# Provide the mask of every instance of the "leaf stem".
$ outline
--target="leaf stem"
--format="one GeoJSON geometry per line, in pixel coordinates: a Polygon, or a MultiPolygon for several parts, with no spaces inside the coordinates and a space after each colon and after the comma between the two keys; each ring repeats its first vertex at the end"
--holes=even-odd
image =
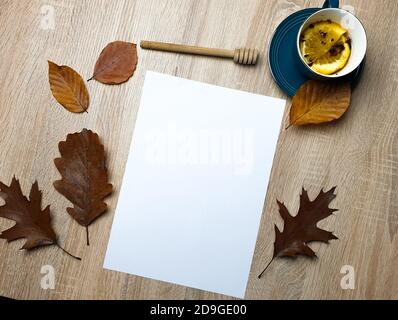
{"type": "Polygon", "coordinates": [[[86,230],[86,238],[87,246],[89,246],[90,245],[89,240],[89,234],[88,225],[85,226],[86,230]]]}
{"type": "Polygon", "coordinates": [[[54,244],[65,253],[71,257],[77,260],[81,261],[81,258],[73,255],[67,251],[57,243],[54,244]]]}
{"type": "Polygon", "coordinates": [[[89,82],[94,79],[94,76],[91,77],[91,78],[86,81],[89,82]]]}
{"type": "Polygon", "coordinates": [[[290,124],[284,129],[287,130],[293,126],[293,124],[290,124]]]}
{"type": "Polygon", "coordinates": [[[271,260],[260,274],[258,277],[259,280],[271,264],[273,262],[274,258],[271,259],[271,260]]]}

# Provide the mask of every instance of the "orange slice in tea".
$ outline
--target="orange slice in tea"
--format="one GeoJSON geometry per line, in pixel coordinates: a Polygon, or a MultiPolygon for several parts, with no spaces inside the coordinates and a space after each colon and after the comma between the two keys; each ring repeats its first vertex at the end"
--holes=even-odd
{"type": "Polygon", "coordinates": [[[323,56],[319,58],[312,64],[311,68],[317,72],[326,75],[330,75],[334,74],[339,71],[345,67],[351,55],[351,48],[349,40],[344,34],[338,44],[333,47],[323,56]]]}
{"type": "Polygon", "coordinates": [[[328,75],[333,74],[342,69],[347,63],[351,55],[351,49],[346,29],[342,28],[339,24],[331,21],[322,21],[310,25],[303,33],[300,40],[300,49],[303,57],[307,64],[314,70],[322,74],[328,75]]]}

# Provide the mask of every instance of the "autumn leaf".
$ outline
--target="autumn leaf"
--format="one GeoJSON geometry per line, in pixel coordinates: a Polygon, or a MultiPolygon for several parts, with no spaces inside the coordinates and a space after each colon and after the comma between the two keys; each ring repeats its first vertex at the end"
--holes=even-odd
{"type": "Polygon", "coordinates": [[[290,126],[297,126],[311,124],[317,124],[329,122],[339,119],[349,108],[351,97],[351,87],[349,82],[331,82],[310,80],[300,87],[293,99],[290,111],[290,126]]]}
{"type": "Polygon", "coordinates": [[[104,146],[100,143],[99,136],[90,130],[84,129],[82,132],[68,135],[66,141],[59,142],[59,149],[61,157],[54,160],[56,166],[62,177],[62,179],[54,182],[55,189],[73,203],[74,208],[67,208],[67,212],[81,225],[86,227],[87,245],[89,245],[88,227],[92,222],[106,211],[108,205],[102,200],[112,192],[112,185],[108,183],[108,175],[105,160],[104,146]]]}
{"type": "Polygon", "coordinates": [[[93,76],[88,81],[94,79],[104,84],[120,84],[130,80],[128,79],[134,75],[138,61],[136,44],[122,41],[116,41],[108,44],[102,51],[96,63],[93,76]]]}
{"type": "Polygon", "coordinates": [[[43,211],[41,207],[42,197],[42,192],[39,190],[37,182],[32,185],[29,197],[29,200],[23,195],[19,181],[14,177],[9,187],[0,181],[0,196],[4,199],[5,203],[0,209],[0,217],[15,221],[16,223],[14,226],[0,234],[0,238],[5,239],[9,242],[25,237],[26,241],[21,249],[30,250],[42,246],[55,245],[71,256],[79,260],[81,259],[76,257],[64,250],[58,243],[56,235],[51,225],[50,206],[47,206],[43,211]]]}
{"type": "Polygon", "coordinates": [[[89,93],[81,76],[73,69],[67,66],[60,66],[48,60],[49,68],[49,80],[52,93],[56,100],[67,110],[74,113],[79,113],[86,112],[89,106],[89,93]]]}
{"type": "Polygon", "coordinates": [[[315,253],[307,244],[314,241],[327,243],[331,240],[338,239],[332,233],[321,229],[317,227],[317,223],[331,215],[338,210],[329,208],[329,205],[336,196],[334,193],[335,187],[326,192],[321,191],[314,201],[310,201],[307,192],[304,188],[300,197],[300,205],[299,210],[296,216],[292,217],[284,204],[277,201],[279,208],[280,215],[284,221],[284,228],[282,233],[275,225],[275,238],[273,258],[259,276],[259,279],[274,259],[278,257],[295,257],[299,255],[304,255],[312,258],[317,256],[315,253]]]}

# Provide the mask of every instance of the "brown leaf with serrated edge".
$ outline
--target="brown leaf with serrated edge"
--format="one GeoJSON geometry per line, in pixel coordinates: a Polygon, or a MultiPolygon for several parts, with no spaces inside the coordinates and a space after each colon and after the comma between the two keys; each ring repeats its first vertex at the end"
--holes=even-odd
{"type": "Polygon", "coordinates": [[[94,79],[104,84],[120,84],[129,80],[135,72],[138,60],[136,44],[122,41],[116,41],[108,44],[102,51],[96,63],[93,76],[88,81],[94,79]]]}
{"type": "Polygon", "coordinates": [[[303,188],[300,198],[300,205],[299,210],[296,216],[291,216],[288,210],[283,203],[277,201],[280,214],[284,222],[284,228],[282,233],[275,225],[275,238],[273,258],[259,276],[259,279],[274,259],[278,257],[295,257],[299,255],[304,255],[310,257],[316,257],[315,253],[307,244],[314,241],[327,243],[331,240],[339,239],[333,233],[321,229],[317,227],[318,222],[328,217],[338,210],[329,208],[329,204],[337,196],[334,194],[336,187],[326,192],[321,191],[314,201],[310,201],[307,191],[303,188]]]}
{"type": "Polygon", "coordinates": [[[329,122],[339,119],[349,108],[351,97],[351,86],[349,82],[333,82],[310,80],[301,86],[292,101],[292,105],[290,111],[290,126],[297,126],[311,124],[317,124],[329,122]]]}
{"type": "Polygon", "coordinates": [[[49,80],[52,93],[56,100],[67,110],[74,113],[79,113],[86,112],[89,106],[89,94],[85,84],[81,76],[73,69],[67,66],[60,66],[48,60],[49,68],[49,80]]]}
{"type": "Polygon", "coordinates": [[[107,206],[103,199],[112,193],[112,184],[108,184],[108,173],[107,171],[104,147],[100,142],[98,135],[90,130],[84,129],[81,133],[68,134],[66,141],[59,142],[59,150],[62,157],[53,160],[63,179],[54,182],[55,189],[73,203],[74,208],[67,208],[68,214],[81,225],[86,227],[87,245],[89,245],[88,227],[92,222],[106,211],[107,206]]]}
{"type": "Polygon", "coordinates": [[[14,177],[9,187],[0,181],[0,196],[4,199],[5,203],[0,209],[0,217],[17,222],[14,226],[0,234],[0,238],[5,239],[9,242],[20,239],[25,238],[26,242],[21,249],[30,250],[42,246],[55,245],[71,256],[79,260],[81,259],[72,255],[59,246],[56,235],[51,225],[50,206],[47,206],[43,211],[41,207],[42,203],[42,192],[39,190],[37,181],[32,185],[29,197],[29,200],[23,195],[19,181],[14,177]]]}

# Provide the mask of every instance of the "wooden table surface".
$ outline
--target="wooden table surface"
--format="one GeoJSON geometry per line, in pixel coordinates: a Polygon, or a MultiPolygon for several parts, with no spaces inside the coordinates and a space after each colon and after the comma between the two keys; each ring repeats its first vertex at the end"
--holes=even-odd
{"type": "MultiPolygon", "coordinates": [[[[9,184],[13,175],[20,179],[25,194],[36,179],[44,193],[44,204],[51,203],[54,227],[63,246],[83,259],[82,263],[71,259],[55,247],[47,247],[30,252],[18,251],[24,241],[9,243],[0,240],[0,295],[21,299],[216,299],[228,297],[193,289],[106,270],[102,267],[141,95],[145,72],[151,70],[218,85],[276,97],[287,98],[274,82],[268,69],[266,56],[270,39],[277,25],[290,14],[303,8],[321,6],[323,0],[136,0],[33,0],[29,1],[1,0],[0,5],[0,111],[0,180],[9,184]],[[88,114],[71,114],[57,104],[49,90],[47,60],[71,66],[87,78],[91,75],[97,56],[107,43],[116,40],[125,40],[138,43],[142,39],[164,41],[225,48],[240,46],[258,47],[263,57],[256,68],[237,66],[229,61],[139,50],[139,64],[135,76],[124,85],[108,87],[94,81],[87,84],[92,99],[88,114]],[[115,192],[108,200],[110,210],[90,227],[91,247],[85,245],[85,230],[68,216],[65,210],[69,203],[51,185],[59,176],[52,160],[58,156],[57,142],[65,139],[67,134],[79,131],[88,127],[100,134],[108,152],[108,165],[115,192]],[[40,285],[42,265],[52,265],[55,271],[55,290],[43,290],[40,285]],[[54,8],[54,29],[51,29],[51,12],[54,8]]],[[[316,127],[294,128],[281,132],[246,294],[247,299],[398,299],[398,53],[398,0],[345,0],[341,5],[352,5],[367,30],[369,41],[367,64],[362,80],[354,93],[351,108],[340,122],[316,127]],[[320,226],[335,233],[341,239],[328,245],[315,243],[311,245],[320,258],[314,261],[304,258],[275,260],[261,280],[256,277],[273,253],[274,223],[282,226],[275,199],[283,201],[294,214],[298,207],[300,190],[304,186],[313,198],[323,188],[337,187],[338,195],[332,206],[341,210],[337,214],[323,221],[320,226]],[[339,272],[345,264],[355,269],[355,290],[342,290],[340,283],[343,275],[339,272]]],[[[0,219],[0,230],[5,230],[12,222],[0,219]]]]}

